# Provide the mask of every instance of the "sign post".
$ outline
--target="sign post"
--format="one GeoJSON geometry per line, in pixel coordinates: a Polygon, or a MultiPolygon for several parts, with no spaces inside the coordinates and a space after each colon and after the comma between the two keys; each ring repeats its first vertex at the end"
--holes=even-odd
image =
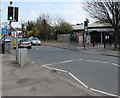
{"type": "Polygon", "coordinates": [[[2,28],[2,34],[7,34],[8,33],[8,29],[6,28],[2,28]]]}
{"type": "Polygon", "coordinates": [[[8,32],[8,29],[6,28],[2,28],[2,34],[4,34],[4,39],[2,43],[2,53],[5,54],[5,34],[9,33],[8,32]]]}

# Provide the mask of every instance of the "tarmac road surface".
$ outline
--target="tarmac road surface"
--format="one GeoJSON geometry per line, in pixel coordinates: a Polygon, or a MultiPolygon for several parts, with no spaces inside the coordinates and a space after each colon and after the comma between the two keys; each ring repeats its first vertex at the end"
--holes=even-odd
{"type": "Polygon", "coordinates": [[[120,66],[116,63],[118,63],[118,58],[116,57],[99,55],[83,53],[83,52],[71,50],[66,49],[62,49],[53,47],[45,46],[35,46],[30,50],[28,50],[28,56],[31,60],[40,65],[44,65],[49,64],[49,67],[61,69],[66,71],[70,72],[80,80],[90,87],[98,90],[106,92],[111,94],[115,94],[118,95],[118,66],[120,66]]]}

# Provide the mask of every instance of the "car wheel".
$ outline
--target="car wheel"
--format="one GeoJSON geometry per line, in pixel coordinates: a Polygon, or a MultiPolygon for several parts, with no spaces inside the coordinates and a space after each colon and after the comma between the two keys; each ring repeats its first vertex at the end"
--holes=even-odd
{"type": "Polygon", "coordinates": [[[29,49],[32,49],[32,47],[29,47],[29,49]]]}
{"type": "Polygon", "coordinates": [[[16,47],[15,47],[12,49],[16,49],[16,47]]]}

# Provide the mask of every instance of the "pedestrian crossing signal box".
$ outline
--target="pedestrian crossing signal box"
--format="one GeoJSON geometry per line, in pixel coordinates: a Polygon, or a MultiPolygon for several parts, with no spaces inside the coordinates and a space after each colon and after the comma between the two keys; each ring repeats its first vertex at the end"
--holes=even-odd
{"type": "Polygon", "coordinates": [[[8,6],[8,20],[13,20],[13,10],[14,8],[10,6],[8,6]]]}
{"type": "Polygon", "coordinates": [[[14,22],[18,22],[18,14],[19,8],[17,7],[8,6],[8,20],[10,20],[14,22]]]}

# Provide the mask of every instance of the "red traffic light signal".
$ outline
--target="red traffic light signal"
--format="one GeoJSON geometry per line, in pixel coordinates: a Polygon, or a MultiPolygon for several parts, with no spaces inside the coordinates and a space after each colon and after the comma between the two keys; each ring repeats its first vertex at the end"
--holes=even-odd
{"type": "Polygon", "coordinates": [[[13,12],[14,8],[10,6],[8,6],[8,20],[13,20],[13,12]]]}

